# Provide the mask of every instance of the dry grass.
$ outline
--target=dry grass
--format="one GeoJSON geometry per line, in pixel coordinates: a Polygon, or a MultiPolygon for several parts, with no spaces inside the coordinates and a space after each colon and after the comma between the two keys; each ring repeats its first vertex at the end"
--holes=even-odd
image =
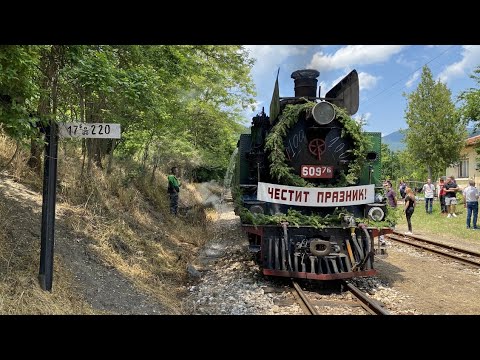
{"type": "Polygon", "coordinates": [[[21,182],[29,187],[33,190],[38,191],[42,191],[42,180],[27,166],[28,154],[26,147],[19,143],[19,150],[16,154],[12,162],[7,166],[8,163],[14,155],[17,144],[0,132],[0,171],[6,170],[17,182],[21,182]]]}
{"type": "Polygon", "coordinates": [[[39,287],[37,277],[39,269],[39,247],[15,237],[10,230],[10,224],[5,221],[8,209],[0,202],[0,314],[95,314],[94,310],[84,301],[79,297],[73,286],[73,276],[65,267],[60,257],[56,256],[54,262],[54,285],[52,293],[46,292],[39,287]]]}
{"type": "MultiPolygon", "coordinates": [[[[185,267],[193,260],[200,248],[212,235],[210,224],[216,216],[214,211],[198,204],[199,196],[194,185],[184,184],[179,203],[186,208],[179,217],[169,215],[169,200],[166,191],[166,174],[156,173],[156,182],[150,185],[150,173],[143,174],[133,162],[125,161],[108,175],[103,171],[94,167],[90,174],[81,174],[82,160],[77,145],[64,141],[59,146],[57,212],[75,237],[81,235],[93,241],[90,247],[105,263],[116,268],[140,288],[157,298],[172,314],[182,313],[180,305],[184,283],[188,280],[185,267]]],[[[18,259],[20,255],[2,237],[6,230],[0,232],[0,255],[4,266],[0,273],[0,313],[92,313],[91,309],[76,300],[74,291],[67,279],[61,258],[55,257],[54,290],[52,294],[46,293],[39,289],[36,277],[38,273],[38,253],[22,253],[20,266],[6,267],[9,258],[18,259]]],[[[18,181],[36,190],[41,190],[41,180],[29,170],[26,164],[28,153],[24,150],[17,155],[17,159],[8,166],[8,173],[14,175],[18,181]]],[[[8,161],[15,150],[14,143],[0,136],[0,167],[8,161]]],[[[0,227],[7,230],[10,226],[3,222],[0,215],[0,227]]]]}
{"type": "Polygon", "coordinates": [[[203,209],[199,207],[191,211],[188,217],[172,217],[169,213],[166,187],[161,185],[152,186],[138,179],[127,187],[123,186],[118,180],[119,176],[105,177],[99,170],[95,175],[96,185],[88,195],[89,201],[88,205],[81,205],[84,210],[79,214],[70,217],[68,221],[74,230],[94,239],[96,243],[94,249],[106,262],[123,273],[139,286],[157,298],[173,313],[181,313],[178,299],[183,295],[181,286],[187,279],[185,270],[188,263],[192,261],[199,248],[209,238],[208,221],[203,213],[203,209]],[[118,195],[115,197],[109,196],[113,193],[118,195]]]}

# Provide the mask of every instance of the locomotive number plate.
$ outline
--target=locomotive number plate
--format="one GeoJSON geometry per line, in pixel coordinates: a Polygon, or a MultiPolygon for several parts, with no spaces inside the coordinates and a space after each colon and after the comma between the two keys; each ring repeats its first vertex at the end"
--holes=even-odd
{"type": "Polygon", "coordinates": [[[313,165],[302,165],[301,168],[301,177],[304,178],[332,178],[333,176],[333,167],[331,166],[313,165]]]}

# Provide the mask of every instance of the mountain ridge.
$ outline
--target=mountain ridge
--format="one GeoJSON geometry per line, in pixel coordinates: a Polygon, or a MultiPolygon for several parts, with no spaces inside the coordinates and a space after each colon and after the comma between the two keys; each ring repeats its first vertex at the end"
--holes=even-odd
{"type": "MultiPolygon", "coordinates": [[[[395,151],[401,151],[405,149],[406,147],[405,143],[402,142],[404,138],[404,135],[400,131],[404,129],[401,129],[384,136],[382,136],[382,143],[383,143],[387,144],[390,150],[395,151]]],[[[470,137],[480,135],[480,130],[474,131],[474,128],[467,128],[468,133],[468,137],[470,137]]]]}

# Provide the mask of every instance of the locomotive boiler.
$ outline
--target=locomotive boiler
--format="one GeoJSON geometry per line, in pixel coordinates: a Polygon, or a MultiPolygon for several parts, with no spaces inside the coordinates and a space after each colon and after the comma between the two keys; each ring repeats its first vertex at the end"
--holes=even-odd
{"type": "Polygon", "coordinates": [[[350,117],[358,111],[359,99],[358,73],[353,70],[322,97],[317,92],[318,70],[297,70],[291,74],[295,84],[295,97],[281,97],[274,91],[269,117],[263,111],[253,118],[249,134],[242,134],[237,145],[238,151],[232,191],[243,228],[248,237],[250,248],[255,254],[265,275],[322,280],[328,280],[375,275],[374,263],[376,238],[392,231],[380,178],[381,164],[381,133],[364,132],[358,122],[350,117]]]}

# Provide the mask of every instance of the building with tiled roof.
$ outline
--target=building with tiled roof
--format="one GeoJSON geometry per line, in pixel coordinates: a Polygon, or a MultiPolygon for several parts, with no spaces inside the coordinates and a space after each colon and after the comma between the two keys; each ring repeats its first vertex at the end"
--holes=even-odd
{"type": "Polygon", "coordinates": [[[477,168],[477,159],[479,156],[476,151],[476,149],[480,144],[480,135],[475,135],[477,136],[472,136],[466,139],[466,143],[464,148],[461,153],[461,160],[454,166],[448,167],[446,170],[446,176],[453,175],[456,179],[458,185],[461,188],[468,186],[468,179],[474,179],[477,188],[480,188],[480,172],[477,168]]]}

